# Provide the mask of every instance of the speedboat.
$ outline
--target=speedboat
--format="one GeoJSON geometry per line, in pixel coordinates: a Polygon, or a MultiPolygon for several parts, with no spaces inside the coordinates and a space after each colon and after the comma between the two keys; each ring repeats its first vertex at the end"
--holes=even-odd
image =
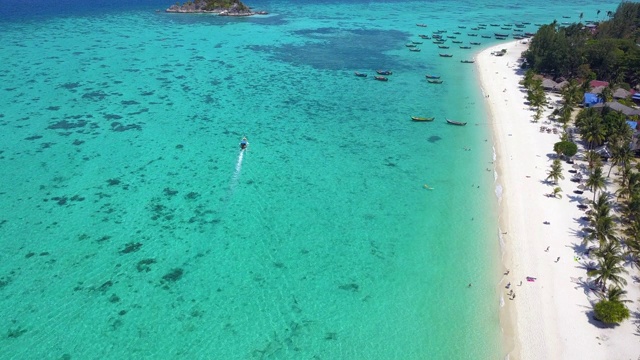
{"type": "Polygon", "coordinates": [[[247,148],[248,144],[247,138],[245,136],[241,141],[239,145],[241,149],[241,150],[245,150],[247,148]]]}

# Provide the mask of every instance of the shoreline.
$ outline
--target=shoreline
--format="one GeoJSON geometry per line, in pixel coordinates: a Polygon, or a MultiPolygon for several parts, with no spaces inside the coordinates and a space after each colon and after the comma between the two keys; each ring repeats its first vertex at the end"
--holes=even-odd
{"type": "MultiPolygon", "coordinates": [[[[539,123],[532,123],[533,113],[525,104],[525,95],[518,82],[524,76],[517,59],[528,46],[520,40],[495,45],[476,54],[476,67],[490,122],[495,154],[494,171],[499,213],[498,221],[502,260],[505,271],[498,284],[500,293],[500,320],[507,359],[557,359],[578,358],[611,359],[636,358],[640,349],[632,318],[614,328],[605,327],[592,318],[592,303],[598,299],[589,289],[584,264],[590,260],[584,254],[579,235],[582,227],[578,220],[584,214],[575,205],[589,198],[591,193],[587,191],[584,196],[572,195],[578,184],[570,182],[569,165],[563,162],[564,179],[556,184],[563,190],[561,199],[547,197],[554,187],[546,183],[547,171],[554,157],[553,144],[560,140],[561,127],[546,119],[552,110],[546,110],[539,123]],[[558,134],[539,131],[540,125],[558,129],[558,134]],[[507,48],[507,53],[501,57],[492,56],[490,52],[507,48]],[[508,294],[509,290],[515,290],[516,297],[512,300],[508,294]],[[534,277],[535,281],[528,281],[526,277],[534,277]],[[512,283],[508,291],[505,286],[512,283]]],[[[640,294],[635,283],[628,276],[627,299],[635,301],[640,294]]],[[[560,95],[547,93],[554,104],[560,95]]],[[[633,303],[629,305],[630,311],[636,310],[637,305],[633,303]]]]}

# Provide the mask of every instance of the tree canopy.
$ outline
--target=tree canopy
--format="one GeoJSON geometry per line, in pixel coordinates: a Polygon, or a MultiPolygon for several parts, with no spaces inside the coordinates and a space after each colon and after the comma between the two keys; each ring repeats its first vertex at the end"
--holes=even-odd
{"type": "Polygon", "coordinates": [[[640,48],[635,44],[640,38],[640,3],[622,2],[609,20],[597,24],[597,29],[593,31],[589,28],[580,23],[567,26],[561,26],[555,21],[550,24],[541,26],[531,42],[529,48],[524,54],[527,64],[536,72],[558,77],[577,77],[587,81],[595,78],[617,83],[638,84],[640,80],[640,48]]]}

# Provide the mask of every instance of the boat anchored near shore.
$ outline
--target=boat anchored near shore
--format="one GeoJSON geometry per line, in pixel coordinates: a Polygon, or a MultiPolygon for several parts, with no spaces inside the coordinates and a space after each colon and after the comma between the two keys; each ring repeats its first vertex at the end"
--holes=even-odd
{"type": "Polygon", "coordinates": [[[447,123],[454,125],[460,126],[464,126],[468,123],[466,122],[461,122],[449,119],[446,119],[447,123]]]}

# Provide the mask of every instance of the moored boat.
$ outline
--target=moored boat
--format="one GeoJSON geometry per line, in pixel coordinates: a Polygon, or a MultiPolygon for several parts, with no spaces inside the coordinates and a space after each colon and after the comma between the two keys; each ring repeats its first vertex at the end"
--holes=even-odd
{"type": "Polygon", "coordinates": [[[451,54],[446,54],[440,53],[439,56],[442,57],[453,57],[453,55],[451,54]]]}
{"type": "Polygon", "coordinates": [[[480,37],[485,38],[491,38],[491,36],[487,35],[483,35],[480,37]]]}
{"type": "Polygon", "coordinates": [[[413,41],[412,40],[412,44],[423,44],[423,42],[413,41]]]}
{"type": "Polygon", "coordinates": [[[405,46],[410,48],[415,47],[417,46],[414,44],[405,44],[405,46]]]}
{"type": "Polygon", "coordinates": [[[468,36],[473,37],[477,37],[478,35],[473,33],[469,33],[468,36]]]}
{"type": "Polygon", "coordinates": [[[434,120],[436,118],[434,117],[421,117],[411,116],[411,120],[413,121],[424,122],[429,122],[434,120]]]}
{"type": "Polygon", "coordinates": [[[421,27],[427,27],[427,25],[422,23],[418,23],[420,24],[416,24],[416,26],[421,27]]]}
{"type": "Polygon", "coordinates": [[[479,42],[470,42],[471,45],[481,45],[481,43],[479,42]]]}
{"type": "Polygon", "coordinates": [[[380,75],[392,75],[392,72],[388,70],[376,70],[376,73],[380,75]]]}
{"type": "Polygon", "coordinates": [[[471,47],[469,46],[460,46],[460,49],[471,49],[471,47]]]}
{"type": "Polygon", "coordinates": [[[462,41],[458,40],[453,40],[452,43],[459,44],[464,43],[462,41]]]}
{"type": "Polygon", "coordinates": [[[433,75],[429,75],[429,74],[425,76],[428,79],[440,79],[440,76],[433,75]]]}
{"type": "Polygon", "coordinates": [[[447,123],[454,125],[461,126],[463,126],[467,124],[467,122],[461,122],[448,119],[446,119],[447,123]]]}
{"type": "Polygon", "coordinates": [[[367,77],[367,74],[365,73],[355,72],[355,76],[360,77],[367,77]]]}
{"type": "Polygon", "coordinates": [[[429,79],[427,80],[429,83],[436,84],[442,84],[443,82],[443,80],[433,79],[429,79]]]}
{"type": "Polygon", "coordinates": [[[388,78],[387,78],[383,76],[374,76],[374,79],[380,81],[388,81],[388,78]]]}
{"type": "Polygon", "coordinates": [[[438,48],[443,49],[449,49],[449,46],[441,45],[439,45],[438,48]]]}
{"type": "Polygon", "coordinates": [[[473,63],[476,61],[472,60],[461,60],[461,63],[473,63]]]}
{"type": "Polygon", "coordinates": [[[409,50],[413,52],[419,52],[422,50],[418,48],[410,48],[409,50]]]}

